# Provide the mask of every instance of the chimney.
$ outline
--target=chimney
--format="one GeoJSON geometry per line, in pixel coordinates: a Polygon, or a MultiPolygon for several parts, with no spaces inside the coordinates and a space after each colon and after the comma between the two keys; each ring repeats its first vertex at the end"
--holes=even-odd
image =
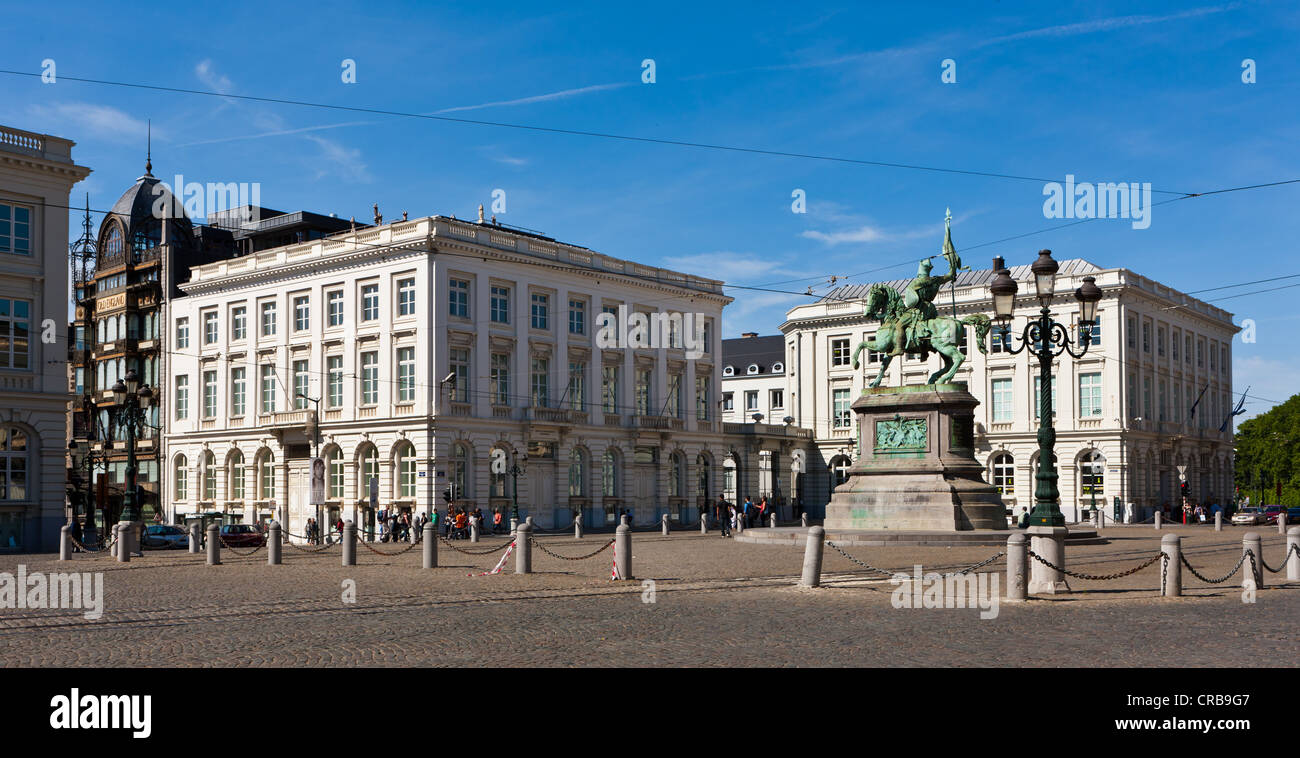
{"type": "Polygon", "coordinates": [[[759,335],[755,332],[746,332],[741,334],[742,338],[754,338],[759,335]]]}

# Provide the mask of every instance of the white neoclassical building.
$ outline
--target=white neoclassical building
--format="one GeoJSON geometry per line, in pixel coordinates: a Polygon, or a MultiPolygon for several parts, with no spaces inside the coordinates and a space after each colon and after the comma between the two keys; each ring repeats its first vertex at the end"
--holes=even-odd
{"type": "MultiPolygon", "coordinates": [[[[1103,291],[1095,345],[1078,361],[1065,354],[1053,361],[1054,409],[1061,509],[1069,520],[1077,520],[1094,501],[1110,509],[1115,500],[1134,506],[1136,518],[1144,518],[1163,503],[1179,504],[1179,466],[1188,479],[1189,497],[1203,503],[1231,497],[1233,474],[1232,427],[1219,431],[1232,406],[1232,340],[1238,329],[1229,313],[1124,268],[1102,269],[1082,259],[1061,260],[1052,312],[1056,321],[1076,326],[1079,307],[1072,294],[1085,275],[1094,276],[1103,291]]],[[[870,284],[840,287],[816,303],[792,308],[780,329],[785,336],[788,404],[796,425],[814,429],[818,454],[810,461],[803,495],[812,510],[826,502],[855,456],[852,401],[880,369],[880,356],[863,353],[862,369],[853,370],[851,352],[879,326],[864,319],[861,300],[870,284]]],[[[994,333],[986,356],[970,346],[958,377],[980,401],[976,417],[976,454],[1014,514],[1032,505],[1037,467],[1038,361],[1027,350],[1015,356],[1004,350],[994,333]]],[[[992,314],[991,269],[964,272],[934,302],[943,315],[992,314]]],[[[1011,340],[1018,347],[1022,328],[1039,310],[1028,264],[1010,269],[1020,286],[1011,340]]],[[[882,385],[921,384],[940,366],[937,355],[925,362],[904,355],[894,360],[882,385]]],[[[901,290],[909,280],[888,283],[901,290]]]]}
{"type": "Polygon", "coordinates": [[[375,523],[367,502],[371,480],[378,480],[377,509],[425,511],[444,507],[444,498],[509,515],[514,477],[491,471],[494,448],[522,467],[517,479],[520,517],[532,514],[542,528],[568,523],[577,509],[589,524],[612,524],[625,509],[643,524],[666,512],[691,520],[702,499],[716,497],[725,445],[717,413],[721,371],[719,325],[725,297],[719,281],[637,264],[512,228],[437,216],[385,224],[196,267],[167,315],[170,344],[163,495],[174,520],[196,512],[220,512],[227,521],[281,519],[295,535],[318,510],[309,503],[308,466],[317,443],[328,470],[323,518],[375,523]],[[611,346],[596,337],[604,313],[635,324],[637,314],[698,314],[701,348],[611,346]],[[319,408],[318,436],[310,433],[319,408]]]}

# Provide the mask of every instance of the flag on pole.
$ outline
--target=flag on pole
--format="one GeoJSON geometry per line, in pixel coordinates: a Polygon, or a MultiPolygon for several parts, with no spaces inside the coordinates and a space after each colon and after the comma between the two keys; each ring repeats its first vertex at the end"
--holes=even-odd
{"type": "Polygon", "coordinates": [[[1194,418],[1196,409],[1209,386],[1208,382],[1198,396],[1196,400],[1191,407],[1189,413],[1189,424],[1194,418]]]}
{"type": "Polygon", "coordinates": [[[1240,400],[1234,408],[1228,413],[1219,429],[1220,433],[1226,431],[1233,417],[1245,413],[1244,406],[1246,395],[1250,388],[1249,385],[1242,395],[1240,400]]]}

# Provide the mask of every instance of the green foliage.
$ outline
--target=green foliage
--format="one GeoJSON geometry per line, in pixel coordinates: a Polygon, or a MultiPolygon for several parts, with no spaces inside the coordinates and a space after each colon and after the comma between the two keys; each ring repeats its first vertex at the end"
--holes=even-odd
{"type": "Polygon", "coordinates": [[[1261,415],[1241,423],[1236,432],[1235,482],[1240,489],[1241,496],[1250,496],[1253,504],[1257,504],[1261,483],[1263,487],[1264,503],[1300,506],[1300,395],[1295,395],[1286,402],[1261,415]],[[1282,481],[1282,495],[1280,503],[1275,492],[1275,484],[1282,481]]]}

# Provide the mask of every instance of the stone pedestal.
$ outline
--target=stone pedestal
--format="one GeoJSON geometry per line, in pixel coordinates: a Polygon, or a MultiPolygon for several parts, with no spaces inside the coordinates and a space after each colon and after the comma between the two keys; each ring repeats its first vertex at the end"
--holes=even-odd
{"type": "MultiPolygon", "coordinates": [[[[1036,526],[1025,530],[1031,539],[1031,551],[1058,568],[1065,569],[1065,553],[1064,542],[1069,529],[1065,527],[1036,526]]],[[[1030,560],[1031,572],[1028,590],[1029,594],[1061,594],[1069,592],[1063,572],[1049,567],[1031,556],[1030,560]]]]}
{"type": "Polygon", "coordinates": [[[849,469],[847,481],[836,489],[826,510],[826,529],[882,529],[956,531],[980,529],[1007,530],[1005,507],[995,487],[983,481],[984,466],[974,458],[974,410],[979,403],[963,383],[867,389],[851,406],[857,418],[859,460],[849,469]]]}

